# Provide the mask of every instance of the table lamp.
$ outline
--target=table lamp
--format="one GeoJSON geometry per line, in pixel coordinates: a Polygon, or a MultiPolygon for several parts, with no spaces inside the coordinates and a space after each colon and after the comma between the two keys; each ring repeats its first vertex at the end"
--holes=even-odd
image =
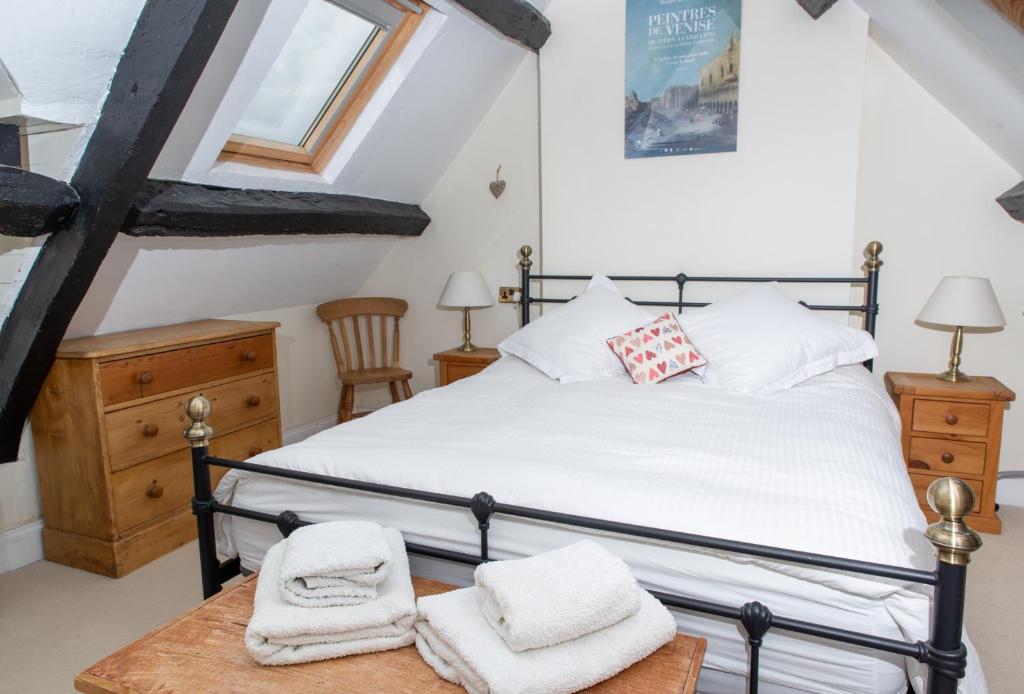
{"type": "Polygon", "coordinates": [[[446,308],[461,308],[463,312],[463,334],[464,342],[459,349],[464,352],[472,352],[478,349],[471,343],[471,333],[470,310],[476,308],[485,308],[493,305],[491,294],[481,274],[475,271],[460,271],[451,273],[439,301],[439,306],[446,308]]]}
{"type": "Polygon", "coordinates": [[[943,277],[916,319],[921,322],[955,327],[951,348],[951,355],[948,370],[936,376],[951,383],[971,380],[960,369],[964,327],[987,328],[1002,328],[1006,322],[988,278],[962,277],[943,277]]]}

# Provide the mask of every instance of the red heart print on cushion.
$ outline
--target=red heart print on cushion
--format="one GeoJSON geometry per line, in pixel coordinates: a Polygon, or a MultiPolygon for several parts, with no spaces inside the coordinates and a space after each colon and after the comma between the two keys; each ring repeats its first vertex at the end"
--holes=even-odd
{"type": "Polygon", "coordinates": [[[667,313],[645,325],[608,339],[607,345],[622,361],[635,384],[655,384],[707,362],[688,340],[673,314],[667,313]]]}

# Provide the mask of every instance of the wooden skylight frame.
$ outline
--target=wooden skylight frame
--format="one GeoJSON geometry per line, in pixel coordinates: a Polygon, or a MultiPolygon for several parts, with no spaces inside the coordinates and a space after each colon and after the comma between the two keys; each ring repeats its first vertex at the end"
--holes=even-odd
{"type": "Polygon", "coordinates": [[[239,163],[266,168],[283,169],[318,174],[324,169],[430,10],[429,6],[420,0],[411,0],[421,11],[414,12],[398,3],[391,3],[403,11],[403,17],[390,31],[377,33],[325,107],[302,145],[294,145],[232,133],[218,157],[218,161],[239,163]]]}

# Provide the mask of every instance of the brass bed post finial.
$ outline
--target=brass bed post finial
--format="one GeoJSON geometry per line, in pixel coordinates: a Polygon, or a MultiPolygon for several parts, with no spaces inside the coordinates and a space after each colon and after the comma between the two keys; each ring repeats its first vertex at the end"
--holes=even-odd
{"type": "Polygon", "coordinates": [[[184,437],[188,439],[192,448],[199,448],[208,446],[213,430],[205,421],[209,416],[212,410],[211,402],[202,395],[197,395],[189,400],[186,405],[186,414],[193,422],[184,432],[184,437]]]}
{"type": "Polygon", "coordinates": [[[879,257],[883,249],[883,245],[878,241],[872,241],[867,244],[864,252],[866,257],[865,266],[869,272],[875,272],[883,265],[883,261],[879,257]]]}
{"type": "Polygon", "coordinates": [[[940,520],[928,526],[926,535],[936,549],[939,561],[949,564],[963,566],[969,563],[971,553],[977,550],[982,544],[980,536],[964,522],[964,518],[974,507],[976,499],[973,489],[962,480],[952,477],[943,477],[932,482],[927,491],[927,503],[940,516],[940,520]]]}
{"type": "Polygon", "coordinates": [[[519,250],[520,259],[519,264],[522,269],[528,269],[532,266],[533,262],[530,257],[533,251],[532,247],[529,245],[523,245],[519,250]]]}

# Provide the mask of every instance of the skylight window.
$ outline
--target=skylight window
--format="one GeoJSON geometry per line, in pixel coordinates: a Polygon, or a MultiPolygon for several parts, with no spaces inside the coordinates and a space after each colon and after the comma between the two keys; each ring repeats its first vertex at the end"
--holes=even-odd
{"type": "Polygon", "coordinates": [[[380,83],[425,14],[426,6],[414,0],[309,0],[293,30],[224,147],[220,159],[259,165],[313,171],[321,170],[380,83]]]}

